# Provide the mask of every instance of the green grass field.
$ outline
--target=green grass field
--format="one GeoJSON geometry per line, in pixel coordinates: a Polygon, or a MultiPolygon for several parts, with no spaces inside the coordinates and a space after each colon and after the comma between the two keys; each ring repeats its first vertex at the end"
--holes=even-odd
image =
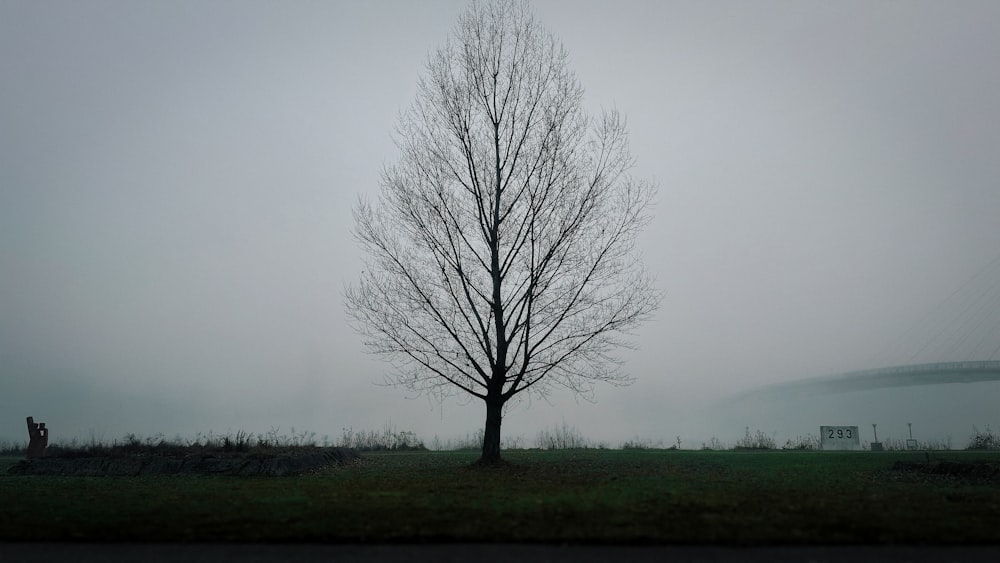
{"type": "MultiPolygon", "coordinates": [[[[273,478],[200,477],[183,476],[128,478],[13,476],[5,472],[17,459],[0,457],[0,540],[236,541],[431,542],[441,541],[695,543],[729,544],[950,543],[997,543],[1000,539],[1000,486],[995,479],[979,482],[889,470],[896,460],[923,461],[925,453],[810,452],[806,451],[727,452],[583,450],[505,452],[510,465],[498,468],[471,468],[476,452],[438,452],[365,454],[363,463],[306,476],[273,478]]],[[[932,459],[1000,463],[1000,452],[932,452],[932,459]]]]}

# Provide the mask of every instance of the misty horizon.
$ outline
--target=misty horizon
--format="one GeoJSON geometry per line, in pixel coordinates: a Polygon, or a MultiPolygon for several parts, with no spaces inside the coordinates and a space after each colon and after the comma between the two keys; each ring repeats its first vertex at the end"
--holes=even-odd
{"type": "MultiPolygon", "coordinates": [[[[481,430],[484,414],[478,400],[415,398],[400,388],[382,386],[391,367],[365,352],[344,311],[344,290],[360,276],[363,255],[351,235],[354,202],[377,193],[379,174],[399,154],[393,138],[397,115],[411,103],[429,54],[448,38],[465,1],[295,4],[251,2],[93,2],[7,2],[0,10],[0,315],[0,440],[25,441],[24,417],[47,423],[54,440],[144,436],[307,431],[335,439],[344,429],[377,430],[389,423],[429,441],[458,439],[481,430]]],[[[1000,230],[995,222],[1000,205],[1000,72],[993,60],[1000,49],[1000,5],[988,2],[760,4],[625,1],[616,4],[538,0],[536,16],[565,45],[589,110],[614,107],[628,117],[635,177],[656,179],[660,193],[638,247],[665,298],[652,320],[635,331],[636,349],[622,352],[632,385],[597,387],[593,404],[564,392],[509,408],[502,435],[532,442],[539,431],[567,425],[612,448],[634,437],[695,448],[715,437],[731,445],[749,428],[784,440],[818,432],[820,424],[879,425],[879,436],[903,438],[909,421],[922,439],[965,444],[974,426],[1000,428],[1000,381],[844,392],[728,407],[726,401],[759,387],[894,365],[1000,358],[1000,230]]]]}

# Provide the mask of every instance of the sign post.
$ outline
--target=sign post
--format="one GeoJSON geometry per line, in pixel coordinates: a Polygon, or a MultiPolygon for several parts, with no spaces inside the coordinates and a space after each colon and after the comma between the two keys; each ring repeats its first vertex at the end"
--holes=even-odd
{"type": "Polygon", "coordinates": [[[908,422],[907,424],[909,428],[909,438],[906,442],[908,450],[914,450],[918,449],[918,442],[913,438],[912,427],[912,423],[908,422]]]}

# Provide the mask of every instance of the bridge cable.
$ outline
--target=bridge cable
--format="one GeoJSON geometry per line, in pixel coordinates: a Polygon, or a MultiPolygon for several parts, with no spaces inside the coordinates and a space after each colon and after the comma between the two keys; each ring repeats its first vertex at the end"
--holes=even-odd
{"type": "MultiPolygon", "coordinates": [[[[968,356],[982,356],[981,351],[987,351],[994,341],[1000,342],[1000,279],[990,288],[995,291],[990,300],[978,311],[977,320],[967,334],[981,335],[968,356]]],[[[994,350],[987,358],[993,360],[994,350]]]]}
{"type": "MultiPolygon", "coordinates": [[[[1000,266],[1000,254],[998,254],[986,265],[969,278],[960,286],[951,292],[944,300],[940,302],[906,330],[902,336],[896,341],[900,343],[916,335],[912,333],[934,331],[933,324],[941,324],[933,322],[935,315],[939,318],[946,315],[945,311],[955,301],[962,302],[964,298],[959,298],[961,294],[972,291],[971,286],[993,268],[1000,266]]],[[[936,342],[940,342],[941,335],[945,332],[946,327],[941,327],[914,353],[908,358],[911,363],[917,361],[917,358],[936,342]]],[[[991,357],[998,352],[994,351],[991,357]]]]}
{"type": "MultiPolygon", "coordinates": [[[[962,313],[948,322],[948,327],[955,326],[955,331],[949,331],[948,339],[953,345],[942,355],[946,357],[970,359],[978,359],[979,346],[969,349],[963,349],[962,345],[974,334],[980,334],[989,320],[996,317],[991,309],[993,301],[1000,297],[1000,276],[996,281],[988,288],[969,301],[962,313]]],[[[984,338],[989,338],[990,334],[988,332],[984,338]]]]}

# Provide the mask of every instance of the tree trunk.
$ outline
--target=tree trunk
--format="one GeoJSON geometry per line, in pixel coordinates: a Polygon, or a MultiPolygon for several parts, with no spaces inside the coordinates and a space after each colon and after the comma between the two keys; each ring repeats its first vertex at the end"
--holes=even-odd
{"type": "Polygon", "coordinates": [[[500,449],[502,414],[502,401],[495,399],[489,397],[486,401],[487,413],[483,440],[482,453],[479,462],[480,465],[494,465],[501,462],[500,449]]]}

